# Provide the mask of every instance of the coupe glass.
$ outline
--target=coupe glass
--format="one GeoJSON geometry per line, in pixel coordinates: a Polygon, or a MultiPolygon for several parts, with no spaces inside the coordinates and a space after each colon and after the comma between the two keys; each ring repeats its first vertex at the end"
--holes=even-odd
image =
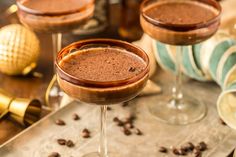
{"type": "Polygon", "coordinates": [[[107,109],[107,105],[115,104],[127,101],[135,97],[142,90],[146,83],[148,79],[149,71],[149,60],[147,55],[144,51],[137,47],[129,43],[117,40],[109,39],[91,39],[77,42],[70,45],[61,50],[58,54],[56,62],[57,73],[57,77],[59,85],[68,95],[86,103],[97,105],[101,108],[101,118],[100,125],[101,123],[100,134],[100,145],[98,153],[97,152],[84,155],[86,157],[120,157],[119,153],[112,153],[107,151],[106,123],[107,109]],[[128,79],[116,81],[109,82],[103,81],[105,82],[94,81],[82,79],[77,78],[69,74],[60,67],[60,63],[63,59],[65,57],[75,52],[77,53],[82,52],[86,49],[87,50],[97,48],[103,48],[105,49],[109,47],[110,48],[127,50],[129,52],[139,56],[146,63],[144,70],[140,72],[136,75],[128,79]]]}
{"type": "MultiPolygon", "coordinates": [[[[94,8],[94,0],[86,0],[69,7],[63,7],[64,1],[54,1],[55,4],[52,5],[52,2],[49,0],[40,1],[30,0],[17,0],[18,12],[18,16],[22,24],[37,32],[50,33],[52,34],[53,48],[53,58],[54,62],[58,51],[60,51],[62,42],[62,32],[69,32],[76,28],[80,25],[84,23],[93,16],[94,8]],[[40,4],[37,11],[32,4],[33,1],[38,3],[48,3],[46,5],[40,4]]],[[[51,86],[50,91],[47,91],[46,96],[46,102],[54,109],[59,109],[59,100],[62,98],[63,94],[58,85],[54,80],[57,78],[54,76],[49,86],[51,86]]]]}
{"type": "MultiPolygon", "coordinates": [[[[172,95],[164,95],[162,100],[158,100],[156,103],[149,106],[150,111],[157,119],[167,123],[174,124],[182,125],[192,123],[197,121],[203,118],[206,114],[207,109],[205,104],[194,96],[194,97],[183,95],[182,90],[182,76],[181,69],[182,55],[184,51],[183,47],[187,45],[192,45],[204,41],[212,36],[217,30],[220,24],[221,7],[220,7],[219,3],[214,0],[145,0],[141,5],[141,10],[140,19],[141,25],[144,31],[149,35],[156,40],[165,44],[176,45],[176,71],[175,86],[172,91],[172,95]],[[154,5],[158,6],[157,5],[165,3],[176,3],[178,2],[193,3],[197,3],[200,5],[204,5],[204,7],[213,9],[215,14],[214,17],[206,21],[204,20],[199,23],[191,24],[180,23],[178,24],[174,24],[160,20],[153,15],[147,14],[147,10],[154,5]]],[[[198,15],[198,12],[195,12],[196,16],[198,15]]],[[[179,19],[181,20],[181,16],[179,19]]]]}

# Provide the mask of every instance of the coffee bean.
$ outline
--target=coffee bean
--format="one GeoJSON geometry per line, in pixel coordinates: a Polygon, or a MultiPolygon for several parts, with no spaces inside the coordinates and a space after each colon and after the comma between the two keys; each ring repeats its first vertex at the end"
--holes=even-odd
{"type": "Polygon", "coordinates": [[[135,72],[136,68],[134,67],[130,67],[129,70],[129,72],[135,72]]]}
{"type": "Polygon", "coordinates": [[[167,153],[168,152],[167,148],[166,148],[162,146],[159,148],[159,152],[163,153],[167,153]]]}
{"type": "Polygon", "coordinates": [[[116,122],[120,121],[118,117],[114,117],[113,120],[115,122],[116,122]]]}
{"type": "Polygon", "coordinates": [[[179,155],[180,155],[180,153],[178,149],[174,148],[173,148],[172,152],[174,153],[172,154],[179,155]]]}
{"type": "Polygon", "coordinates": [[[202,157],[202,154],[199,150],[196,154],[195,152],[195,157],[202,157]]]}
{"type": "Polygon", "coordinates": [[[181,149],[186,152],[190,152],[193,151],[194,147],[194,145],[190,142],[186,142],[188,143],[183,144],[180,149],[181,149]]]}
{"type": "Polygon", "coordinates": [[[133,123],[136,118],[136,116],[134,115],[129,115],[126,119],[125,117],[124,123],[129,123],[133,124],[133,123]]]}
{"type": "Polygon", "coordinates": [[[220,118],[219,120],[220,124],[224,125],[228,125],[220,118]]]}
{"type": "Polygon", "coordinates": [[[186,143],[188,144],[190,150],[192,151],[194,148],[195,147],[193,143],[191,142],[186,143]]]}
{"type": "Polygon", "coordinates": [[[73,117],[73,120],[77,121],[75,120],[80,120],[80,116],[79,118],[78,114],[74,113],[72,117],[73,117]]]}
{"type": "Polygon", "coordinates": [[[205,151],[207,148],[207,144],[203,141],[198,144],[200,152],[201,151],[205,151]]]}
{"type": "Polygon", "coordinates": [[[74,145],[73,141],[69,140],[66,142],[66,145],[69,147],[74,147],[74,145]]]}
{"type": "Polygon", "coordinates": [[[47,157],[60,157],[60,154],[57,152],[53,152],[47,157]]]}
{"type": "Polygon", "coordinates": [[[136,128],[135,130],[135,134],[140,136],[144,134],[143,133],[140,129],[136,128]]]}
{"type": "Polygon", "coordinates": [[[131,135],[132,133],[130,130],[125,128],[124,130],[124,134],[127,136],[131,135]]]}
{"type": "Polygon", "coordinates": [[[187,149],[184,147],[180,147],[180,149],[179,150],[181,154],[187,154],[188,153],[188,149],[187,149]]]}
{"type": "Polygon", "coordinates": [[[65,145],[66,144],[66,140],[64,139],[57,139],[57,143],[60,145],[65,145]]]}
{"type": "Polygon", "coordinates": [[[130,120],[128,121],[132,121],[131,122],[135,120],[136,120],[136,116],[132,114],[130,115],[129,115],[128,119],[130,120]]]}
{"type": "Polygon", "coordinates": [[[122,105],[122,107],[127,107],[129,104],[129,102],[124,102],[122,105]]]}
{"type": "Polygon", "coordinates": [[[55,122],[56,124],[62,126],[66,125],[66,124],[63,120],[59,119],[58,118],[55,122]]]}
{"type": "Polygon", "coordinates": [[[202,152],[200,150],[199,147],[199,146],[196,146],[193,151],[194,154],[196,155],[202,152]]]}
{"type": "Polygon", "coordinates": [[[111,107],[107,107],[107,111],[111,111],[113,109],[111,107]]]}
{"type": "Polygon", "coordinates": [[[123,123],[120,119],[118,122],[117,120],[117,126],[121,126],[119,127],[124,126],[124,121],[123,123]]]}
{"type": "Polygon", "coordinates": [[[89,130],[85,128],[86,129],[83,129],[82,133],[82,137],[85,138],[89,138],[90,136],[90,131],[89,130]]]}
{"type": "Polygon", "coordinates": [[[187,156],[187,152],[185,150],[181,149],[179,149],[179,155],[185,156],[186,154],[187,156]]]}

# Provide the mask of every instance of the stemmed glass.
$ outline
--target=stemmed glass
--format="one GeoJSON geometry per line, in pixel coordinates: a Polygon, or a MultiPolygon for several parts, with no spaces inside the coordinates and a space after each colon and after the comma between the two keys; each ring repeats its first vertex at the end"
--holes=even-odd
{"type": "MultiPolygon", "coordinates": [[[[62,39],[62,32],[69,32],[76,28],[83,23],[93,16],[94,10],[94,0],[89,0],[80,2],[80,1],[73,0],[69,1],[63,0],[57,1],[59,0],[46,0],[42,1],[32,0],[17,0],[18,12],[18,16],[22,24],[37,32],[50,33],[52,34],[53,48],[53,60],[55,60],[57,53],[61,49],[62,39]]],[[[46,93],[46,103],[52,107],[52,109],[59,109],[59,100],[63,97],[63,93],[60,89],[56,81],[55,75],[52,80],[46,93]]]]}
{"type": "Polygon", "coordinates": [[[172,95],[167,96],[163,96],[163,99],[156,103],[149,106],[150,112],[158,119],[164,122],[172,124],[187,124],[195,122],[203,118],[206,114],[207,109],[204,103],[198,99],[194,97],[183,95],[182,90],[182,75],[181,70],[182,54],[187,52],[184,52],[184,46],[196,44],[205,40],[211,37],[217,30],[219,26],[220,22],[221,8],[218,2],[214,0],[145,0],[141,5],[141,10],[140,19],[141,25],[144,31],[153,38],[160,42],[176,46],[176,71],[175,86],[172,91],[172,95]],[[178,5],[182,4],[186,5],[190,8],[188,11],[179,9],[179,12],[175,11],[178,5]],[[165,4],[167,7],[171,5],[174,7],[168,11],[162,8],[165,4]],[[203,11],[203,15],[199,14],[200,9],[194,9],[194,7],[200,7],[203,11]],[[194,22],[193,18],[198,18],[194,22]],[[190,19],[188,22],[185,18],[190,19]],[[213,17],[209,17],[210,14],[213,17]]]}
{"type": "MultiPolygon", "coordinates": [[[[100,133],[100,145],[98,153],[90,153],[83,156],[88,157],[107,157],[109,156],[114,157],[119,156],[117,152],[113,153],[107,151],[106,125],[107,109],[107,105],[115,104],[127,101],[135,97],[142,90],[146,83],[148,79],[149,71],[149,60],[147,55],[144,51],[137,47],[129,43],[117,40],[109,39],[91,39],[77,42],[70,45],[61,50],[58,54],[56,62],[57,76],[58,81],[59,85],[68,95],[86,103],[93,104],[100,106],[101,110],[100,133]],[[139,57],[143,61],[144,65],[143,70],[138,71],[138,73],[132,77],[125,79],[109,81],[101,81],[92,80],[76,77],[61,67],[62,62],[70,62],[70,60],[65,60],[68,56],[79,55],[88,51],[97,50],[97,48],[107,51],[109,48],[109,52],[114,51],[121,50],[121,53],[126,52],[139,57]]],[[[73,59],[72,58],[73,64],[78,64],[80,67],[80,61],[73,59]]],[[[115,66],[111,63],[105,63],[108,61],[104,61],[104,64],[111,64],[108,66],[115,66]]],[[[124,67],[128,69],[130,67],[124,67]]],[[[88,69],[88,73],[90,72],[88,69]]]]}

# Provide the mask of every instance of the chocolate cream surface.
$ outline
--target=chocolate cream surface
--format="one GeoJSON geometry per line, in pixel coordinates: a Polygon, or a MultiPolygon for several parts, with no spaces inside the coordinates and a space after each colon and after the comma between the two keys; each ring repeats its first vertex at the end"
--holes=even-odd
{"type": "Polygon", "coordinates": [[[25,0],[22,4],[26,7],[33,10],[37,10],[39,12],[48,12],[52,13],[67,12],[73,10],[77,10],[81,9],[90,3],[91,3],[91,0],[25,0]]]}
{"type": "Polygon", "coordinates": [[[137,55],[127,51],[123,49],[115,48],[93,48],[89,49],[75,52],[63,58],[59,64],[63,71],[79,79],[94,81],[104,82],[117,81],[129,79],[134,77],[145,69],[146,65],[142,58],[137,55]]]}
{"type": "Polygon", "coordinates": [[[212,7],[196,1],[195,2],[191,1],[181,1],[177,2],[179,1],[172,1],[168,2],[162,1],[164,2],[155,3],[146,8],[144,12],[148,17],[150,17],[155,20],[162,22],[162,23],[175,24],[179,25],[182,24],[186,25],[187,24],[193,24],[202,23],[206,22],[215,17],[218,13],[216,9],[212,7]]]}
{"type": "Polygon", "coordinates": [[[167,1],[158,1],[143,7],[142,9],[142,13],[140,17],[141,25],[145,32],[152,37],[157,40],[163,43],[174,45],[190,45],[199,43],[211,37],[217,30],[220,24],[220,18],[216,18],[220,15],[220,11],[210,5],[205,3],[193,0],[169,0],[167,1]]]}

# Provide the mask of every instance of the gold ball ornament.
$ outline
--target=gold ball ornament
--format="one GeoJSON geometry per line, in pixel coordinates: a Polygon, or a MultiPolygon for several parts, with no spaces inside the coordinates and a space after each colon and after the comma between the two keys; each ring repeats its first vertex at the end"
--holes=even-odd
{"type": "Polygon", "coordinates": [[[34,32],[31,31],[23,26],[19,24],[12,24],[2,27],[0,30],[0,72],[10,75],[25,75],[29,73],[30,71],[36,67],[36,63],[39,55],[40,49],[40,44],[38,39],[34,32]]]}

